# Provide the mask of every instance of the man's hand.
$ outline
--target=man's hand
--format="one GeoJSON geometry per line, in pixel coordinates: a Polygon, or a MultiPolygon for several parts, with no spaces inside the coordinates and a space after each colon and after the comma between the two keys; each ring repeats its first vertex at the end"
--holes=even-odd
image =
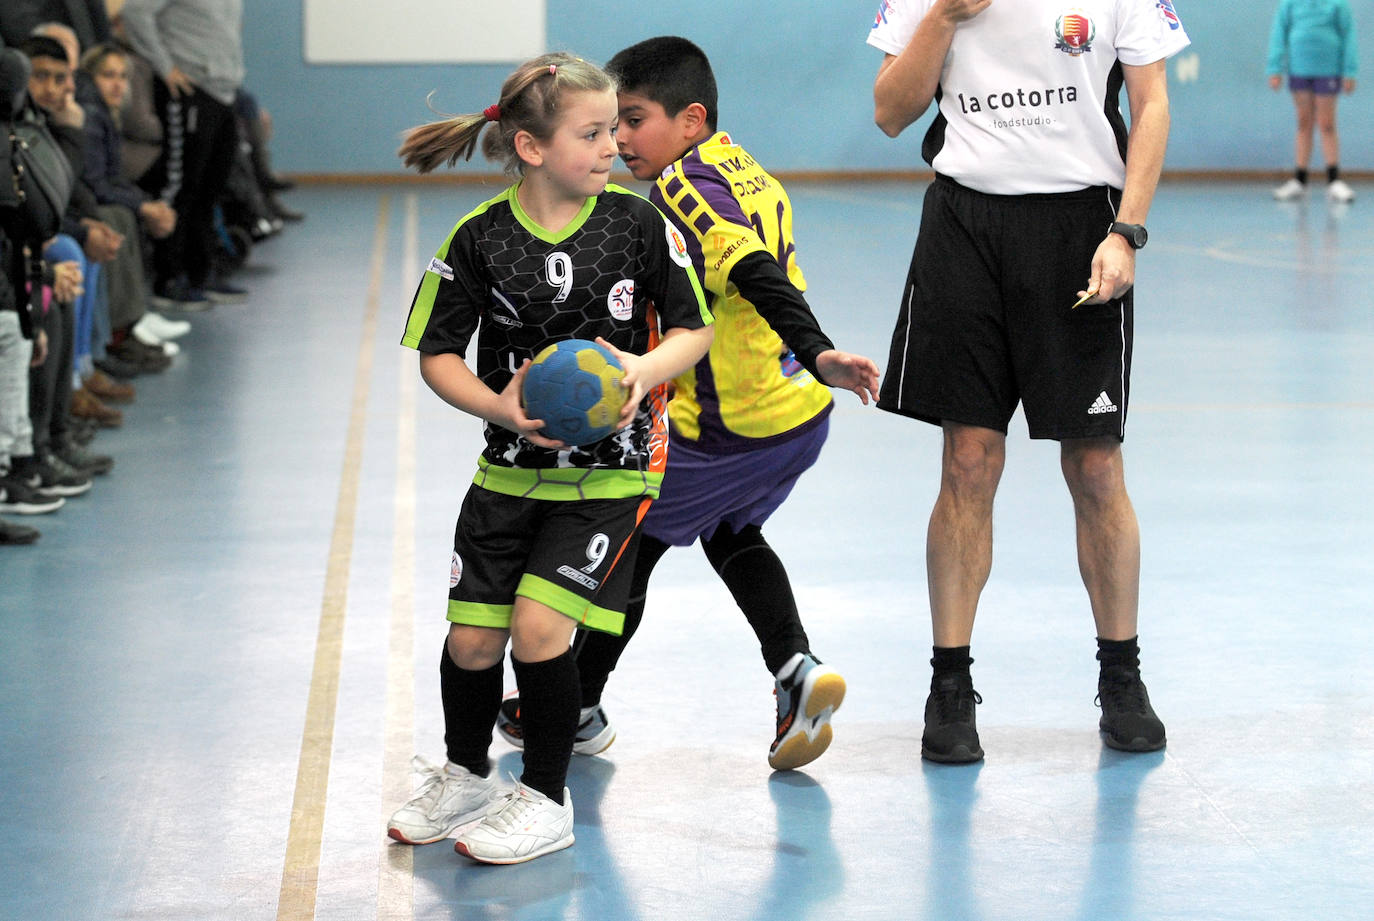
{"type": "Polygon", "coordinates": [[[89,229],[83,250],[91,260],[102,263],[109,262],[114,259],[123,241],[123,236],[106,223],[93,219],[83,219],[82,223],[89,229]]]}
{"type": "Polygon", "coordinates": [[[951,23],[958,23],[972,19],[991,5],[992,0],[938,0],[931,9],[930,14],[938,16],[951,23]]]}
{"type": "Polygon", "coordinates": [[[138,213],[149,233],[154,239],[163,239],[171,235],[175,228],[178,214],[167,203],[160,200],[149,200],[139,206],[138,213]]]}
{"type": "Polygon", "coordinates": [[[30,366],[35,368],[41,366],[47,358],[48,346],[48,341],[46,333],[43,329],[35,329],[34,334],[32,356],[30,362],[30,366]]]}
{"type": "Polygon", "coordinates": [[[54,278],[52,288],[54,297],[61,303],[73,303],[84,291],[82,285],[83,281],[80,264],[74,261],[65,261],[53,264],[54,278]]]}
{"type": "Polygon", "coordinates": [[[1097,249],[1092,262],[1090,279],[1086,288],[1077,292],[1083,304],[1101,304],[1120,297],[1134,285],[1135,251],[1122,236],[1110,232],[1097,249]],[[1096,295],[1086,297],[1090,291],[1096,290],[1096,295]]]}
{"type": "Polygon", "coordinates": [[[191,95],[195,92],[196,86],[187,74],[178,67],[174,65],[164,79],[173,98],[180,98],[191,95]]]}

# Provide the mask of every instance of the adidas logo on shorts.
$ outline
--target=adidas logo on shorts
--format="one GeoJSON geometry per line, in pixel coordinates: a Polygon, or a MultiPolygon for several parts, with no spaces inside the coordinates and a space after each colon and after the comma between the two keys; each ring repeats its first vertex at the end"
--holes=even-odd
{"type": "Polygon", "coordinates": [[[1118,407],[1112,402],[1104,390],[1087,410],[1088,414],[1097,414],[1114,413],[1118,411],[1118,407]]]}

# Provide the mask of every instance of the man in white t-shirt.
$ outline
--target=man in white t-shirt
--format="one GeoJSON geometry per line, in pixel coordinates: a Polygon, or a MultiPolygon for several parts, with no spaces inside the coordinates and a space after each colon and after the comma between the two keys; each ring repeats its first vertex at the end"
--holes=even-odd
{"type": "Polygon", "coordinates": [[[1172,0],[884,0],[867,42],[886,53],[874,84],[875,121],[894,138],[937,101],[940,110],[924,139],[922,155],[938,174],[926,193],[919,232],[878,405],[883,409],[943,426],[942,485],[928,526],[927,561],[935,653],[921,754],[947,764],[977,761],[984,756],[977,734],[969,652],[976,607],[991,566],[993,500],[1004,464],[1007,423],[1020,403],[1032,438],[1056,439],[1076,515],[1078,559],[1098,632],[1100,728],[1107,746],[1126,751],[1153,751],[1165,746],[1165,732],[1140,678],[1137,635],[1140,533],[1125,485],[1121,445],[1128,402],[1136,250],[1147,242],[1144,224],[1161,170],[1169,126],[1165,59],[1189,44],[1172,0]],[[1124,86],[1132,119],[1128,128],[1117,101],[1124,86]]]}

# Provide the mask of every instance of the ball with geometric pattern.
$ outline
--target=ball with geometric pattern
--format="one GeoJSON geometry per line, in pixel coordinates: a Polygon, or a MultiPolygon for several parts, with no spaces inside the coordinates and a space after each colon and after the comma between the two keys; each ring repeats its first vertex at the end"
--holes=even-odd
{"type": "Polygon", "coordinates": [[[612,352],[600,345],[587,339],[569,339],[549,345],[534,358],[523,382],[522,401],[527,417],[545,421],[541,434],[573,446],[587,445],[613,433],[628,393],[622,382],[623,368],[612,352]]]}

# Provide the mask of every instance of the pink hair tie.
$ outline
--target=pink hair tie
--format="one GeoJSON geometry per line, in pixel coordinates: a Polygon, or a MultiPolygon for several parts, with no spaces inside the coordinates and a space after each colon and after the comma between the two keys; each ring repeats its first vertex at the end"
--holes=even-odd
{"type": "Polygon", "coordinates": [[[499,104],[492,104],[482,111],[486,120],[490,122],[495,121],[499,121],[500,117],[500,111],[499,104]]]}
{"type": "Polygon", "coordinates": [[[556,75],[557,69],[557,64],[549,64],[549,71],[550,75],[556,75]]]}

